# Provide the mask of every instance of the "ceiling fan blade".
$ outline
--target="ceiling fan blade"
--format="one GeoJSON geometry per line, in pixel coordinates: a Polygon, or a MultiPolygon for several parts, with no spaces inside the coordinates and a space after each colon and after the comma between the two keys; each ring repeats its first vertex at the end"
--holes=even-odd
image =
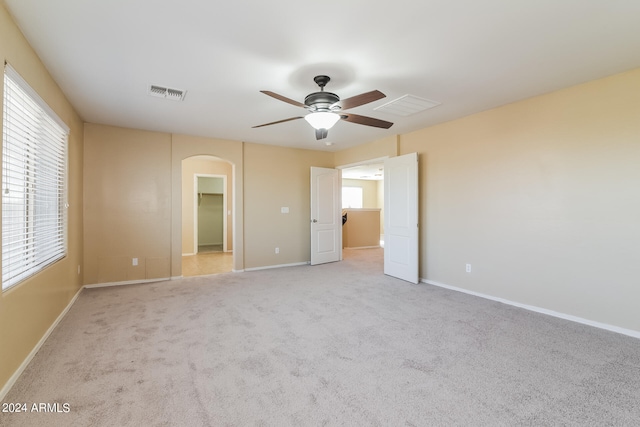
{"type": "Polygon", "coordinates": [[[257,128],[281,123],[299,119],[304,118],[301,116],[297,117],[294,117],[277,121],[254,126],[251,128],[257,128]]]}
{"type": "Polygon", "coordinates": [[[259,91],[265,94],[274,98],[298,107],[306,108],[306,105],[303,104],[299,102],[286,97],[270,91],[259,91]]]}
{"type": "Polygon", "coordinates": [[[389,129],[394,123],[386,121],[370,117],[358,115],[350,113],[340,113],[340,118],[345,121],[353,123],[381,128],[389,129]]]}
{"type": "Polygon", "coordinates": [[[332,106],[340,106],[344,110],[357,107],[386,97],[386,95],[381,92],[377,90],[376,90],[354,96],[340,101],[336,103],[332,106]]]}
{"type": "Polygon", "coordinates": [[[317,141],[325,138],[328,136],[328,129],[320,128],[322,129],[316,129],[315,132],[317,141]]]}

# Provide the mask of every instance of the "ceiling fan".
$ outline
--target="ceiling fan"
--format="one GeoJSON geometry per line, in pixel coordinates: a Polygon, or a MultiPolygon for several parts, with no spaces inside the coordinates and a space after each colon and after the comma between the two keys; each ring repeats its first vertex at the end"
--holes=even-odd
{"type": "Polygon", "coordinates": [[[328,131],[338,120],[342,120],[353,123],[387,129],[391,127],[393,123],[375,118],[348,113],[341,110],[353,108],[384,98],[386,95],[377,90],[371,91],[342,100],[336,94],[324,91],[324,88],[331,78],[324,75],[319,75],[314,78],[315,83],[320,87],[320,91],[309,94],[305,97],[304,104],[270,91],[261,91],[262,93],[292,105],[307,109],[310,113],[304,116],[299,116],[255,126],[253,128],[261,127],[295,120],[303,118],[315,128],[316,139],[319,140],[327,137],[328,131]]]}

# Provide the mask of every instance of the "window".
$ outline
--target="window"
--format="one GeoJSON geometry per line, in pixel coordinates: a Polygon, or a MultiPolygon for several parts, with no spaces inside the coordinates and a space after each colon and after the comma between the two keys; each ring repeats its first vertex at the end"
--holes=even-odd
{"type": "Polygon", "coordinates": [[[66,185],[68,128],[43,101],[9,65],[5,65],[4,80],[2,173],[2,289],[6,290],[58,260],[66,256],[66,185]]]}
{"type": "Polygon", "coordinates": [[[342,208],[363,208],[363,191],[362,187],[342,187],[342,208]]]}

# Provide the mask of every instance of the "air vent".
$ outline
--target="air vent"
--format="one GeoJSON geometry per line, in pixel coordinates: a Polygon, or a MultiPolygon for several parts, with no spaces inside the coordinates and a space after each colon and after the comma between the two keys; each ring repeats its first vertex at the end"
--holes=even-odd
{"type": "Polygon", "coordinates": [[[374,108],[374,110],[388,113],[400,116],[408,116],[440,105],[439,102],[407,94],[399,98],[378,107],[374,108]]]}
{"type": "Polygon", "coordinates": [[[148,94],[155,97],[163,98],[178,101],[183,101],[186,94],[186,91],[178,89],[169,88],[161,86],[155,85],[150,85],[148,89],[148,94]]]}

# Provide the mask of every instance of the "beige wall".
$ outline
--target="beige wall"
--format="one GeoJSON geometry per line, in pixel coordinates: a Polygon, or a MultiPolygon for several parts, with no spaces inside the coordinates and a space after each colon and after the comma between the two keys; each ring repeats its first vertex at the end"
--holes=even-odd
{"type": "MultiPolygon", "coordinates": [[[[379,234],[383,234],[384,227],[383,226],[384,217],[383,213],[384,205],[383,207],[384,195],[384,180],[373,181],[375,180],[342,179],[342,187],[361,187],[363,190],[363,208],[380,209],[379,234]]],[[[347,246],[347,242],[344,242],[345,235],[343,232],[343,247],[355,247],[353,246],[347,246]]],[[[370,246],[368,245],[359,245],[362,246],[370,246]]],[[[377,238],[379,241],[379,236],[377,238]]]]}
{"type": "MultiPolygon", "coordinates": [[[[640,68],[632,71],[587,83],[399,136],[398,154],[419,153],[420,219],[420,277],[426,280],[626,329],[640,332],[640,319],[636,301],[640,300],[640,287],[636,285],[640,276],[640,198],[637,191],[640,178],[640,68]],[[472,264],[472,273],[465,273],[466,263],[472,264]]],[[[393,142],[379,141],[335,153],[336,165],[356,163],[378,157],[385,147],[393,150],[393,142]]]]}
{"type": "MultiPolygon", "coordinates": [[[[31,86],[70,128],[68,147],[68,247],[67,256],[36,275],[7,291],[0,294],[0,391],[68,304],[81,287],[82,261],[82,193],[83,123],[11,19],[3,4],[0,4],[0,59],[11,64],[31,86]],[[77,273],[80,266],[81,274],[77,273]]],[[[0,100],[3,96],[3,85],[0,83],[0,100]]]]}
{"type": "Polygon", "coordinates": [[[376,141],[336,152],[334,156],[335,161],[334,162],[335,167],[338,167],[351,165],[374,159],[378,159],[397,156],[399,151],[399,136],[393,135],[376,141]]]}
{"type": "Polygon", "coordinates": [[[185,159],[182,163],[182,254],[190,254],[194,253],[194,208],[195,204],[194,197],[194,176],[197,174],[221,175],[226,177],[227,187],[226,191],[227,203],[227,211],[231,211],[232,215],[227,215],[227,251],[233,251],[233,168],[229,162],[217,160],[217,158],[197,156],[185,159]]]}
{"type": "Polygon", "coordinates": [[[172,177],[171,184],[171,191],[174,196],[172,202],[171,237],[171,273],[172,277],[182,276],[182,228],[183,224],[182,203],[182,166],[183,160],[195,156],[213,156],[232,164],[232,187],[231,196],[232,202],[228,209],[232,210],[232,222],[234,226],[232,236],[233,258],[233,270],[238,271],[244,270],[244,184],[243,143],[234,141],[195,136],[172,134],[171,173],[172,177]]]}
{"type": "Polygon", "coordinates": [[[640,332],[640,281],[640,102],[640,73],[639,69],[499,108],[401,136],[401,154],[418,151],[420,172],[420,276],[425,279],[640,332]],[[472,264],[472,274],[465,273],[465,263],[472,264]]]}
{"type": "Polygon", "coordinates": [[[310,261],[310,167],[333,167],[333,153],[317,151],[286,148],[246,143],[244,156],[245,164],[245,239],[247,243],[245,255],[245,267],[250,268],[306,262],[310,261]],[[289,214],[281,214],[281,207],[289,207],[289,214]],[[280,248],[280,254],[275,254],[275,247],[280,248]]]}
{"type": "Polygon", "coordinates": [[[170,277],[171,221],[171,135],[163,133],[136,130],[93,124],[85,124],[84,211],[84,236],[85,284],[107,283],[166,278],[170,277]],[[133,258],[138,258],[138,266],[133,266],[133,258]]]}
{"type": "Polygon", "coordinates": [[[85,215],[85,261],[87,265],[86,283],[100,283],[157,278],[141,270],[135,270],[130,259],[136,256],[141,264],[150,256],[156,261],[154,267],[162,267],[162,277],[181,276],[181,258],[186,240],[194,233],[184,231],[182,217],[193,218],[192,203],[185,203],[187,213],[183,208],[183,192],[193,194],[192,189],[182,187],[192,185],[192,177],[184,178],[183,173],[191,174],[183,166],[183,161],[194,156],[214,156],[232,163],[232,206],[228,206],[236,225],[233,234],[234,270],[309,261],[310,229],[309,171],[311,166],[333,167],[333,153],[294,149],[182,135],[177,135],[87,124],[85,135],[85,184],[86,192],[85,215]],[[156,204],[149,210],[150,196],[158,199],[156,204]],[[280,214],[280,207],[290,208],[290,214],[280,214]],[[119,198],[122,194],[129,194],[127,203],[119,198]],[[280,247],[280,253],[275,255],[275,247],[280,247]],[[143,181],[133,177],[147,177],[143,181]]]}
{"type": "MultiPolygon", "coordinates": [[[[234,269],[241,270],[243,265],[242,242],[242,143],[215,139],[129,129],[103,125],[85,124],[85,222],[84,229],[86,274],[84,284],[121,282],[156,279],[181,276],[183,211],[182,196],[182,161],[193,156],[213,156],[230,161],[232,175],[230,196],[233,219],[238,228],[235,234],[234,269]],[[138,266],[133,265],[132,258],[138,258],[138,266]]],[[[192,208],[188,219],[193,220],[192,208]]]]}
{"type": "Polygon", "coordinates": [[[380,226],[380,210],[367,208],[357,209],[348,209],[343,210],[347,215],[347,221],[342,228],[343,248],[363,248],[378,247],[380,243],[380,236],[379,232],[380,226]]]}

